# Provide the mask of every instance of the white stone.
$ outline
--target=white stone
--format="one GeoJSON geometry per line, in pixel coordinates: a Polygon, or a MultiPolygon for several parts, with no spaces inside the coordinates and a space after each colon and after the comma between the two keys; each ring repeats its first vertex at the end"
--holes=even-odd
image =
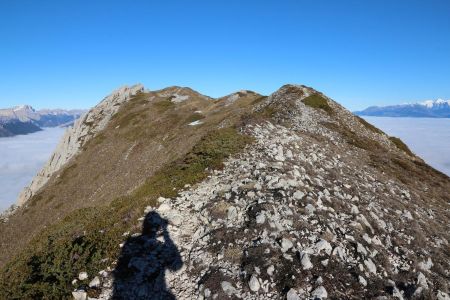
{"type": "Polygon", "coordinates": [[[329,255],[331,254],[332,248],[331,244],[327,241],[323,239],[320,239],[314,246],[317,252],[318,253],[319,253],[323,250],[329,255]]]}
{"type": "Polygon", "coordinates": [[[262,211],[261,213],[259,213],[256,217],[256,223],[259,224],[263,224],[265,221],[266,220],[265,215],[262,211]]]}
{"type": "Polygon", "coordinates": [[[238,292],[234,286],[229,282],[225,281],[222,281],[221,284],[222,289],[228,296],[232,296],[234,294],[238,293],[238,292]]]}
{"type": "Polygon", "coordinates": [[[332,253],[333,255],[337,255],[341,261],[346,261],[346,255],[344,251],[341,246],[338,246],[334,248],[332,253]]]}
{"type": "Polygon", "coordinates": [[[275,267],[272,265],[268,267],[267,270],[267,274],[272,277],[273,275],[273,271],[274,273],[275,267]]]}
{"type": "Polygon", "coordinates": [[[450,300],[450,296],[446,293],[439,290],[437,293],[436,298],[437,296],[437,300],[450,300]]]}
{"type": "Polygon", "coordinates": [[[367,251],[363,245],[358,242],[357,245],[357,252],[363,254],[363,255],[367,255],[367,251]]]}
{"type": "Polygon", "coordinates": [[[367,286],[367,282],[365,278],[361,276],[358,276],[359,283],[363,286],[367,286]]]}
{"type": "Polygon", "coordinates": [[[302,266],[304,270],[307,270],[312,268],[313,266],[311,262],[308,254],[306,253],[305,252],[302,256],[301,261],[302,266]]]}
{"type": "Polygon", "coordinates": [[[296,291],[297,290],[295,290],[291,288],[286,295],[286,300],[300,300],[300,298],[296,291]]]}
{"type": "Polygon", "coordinates": [[[422,271],[426,271],[430,270],[433,265],[433,263],[431,259],[432,258],[428,258],[427,261],[420,262],[418,265],[419,269],[424,270],[422,271]]]}
{"type": "Polygon", "coordinates": [[[293,247],[293,243],[291,242],[292,241],[286,238],[283,238],[281,242],[281,245],[282,249],[280,249],[284,252],[286,252],[293,247]]]}
{"type": "Polygon", "coordinates": [[[163,213],[169,212],[171,210],[171,206],[167,203],[163,203],[157,208],[158,212],[163,213]]]}
{"type": "Polygon", "coordinates": [[[426,279],[425,275],[421,272],[419,272],[417,280],[417,284],[425,289],[428,289],[427,279],[426,279]]]}
{"type": "Polygon", "coordinates": [[[307,215],[311,215],[314,214],[315,208],[312,204],[307,204],[305,208],[305,212],[307,215]]]}
{"type": "Polygon", "coordinates": [[[293,195],[294,199],[299,200],[301,200],[305,195],[304,193],[300,191],[295,191],[293,195]]]}
{"type": "Polygon", "coordinates": [[[79,281],[80,280],[84,280],[88,279],[88,275],[87,272],[80,272],[78,276],[79,281]]]}
{"type": "Polygon", "coordinates": [[[86,300],[87,298],[87,293],[84,291],[81,290],[77,291],[73,291],[72,294],[74,300],[86,300]]]}
{"type": "Polygon", "coordinates": [[[175,226],[180,226],[182,222],[182,220],[181,216],[177,214],[172,214],[174,215],[171,215],[169,219],[171,224],[175,226]]]}
{"type": "Polygon", "coordinates": [[[353,205],[352,204],[351,213],[357,215],[355,214],[359,214],[359,210],[357,206],[353,205]]]}
{"type": "Polygon", "coordinates": [[[286,158],[290,159],[294,157],[293,156],[292,151],[288,149],[286,152],[286,158]]]}
{"type": "Polygon", "coordinates": [[[403,217],[409,220],[413,220],[413,218],[411,212],[410,212],[406,210],[405,209],[402,215],[402,217],[403,217]]]}
{"type": "Polygon", "coordinates": [[[237,217],[238,211],[237,213],[237,208],[233,206],[232,206],[227,209],[227,216],[228,220],[233,220],[237,217]]]}
{"type": "Polygon", "coordinates": [[[249,286],[251,291],[256,292],[260,289],[260,284],[258,278],[254,275],[252,275],[249,281],[249,286]]]}
{"type": "Polygon", "coordinates": [[[90,288],[91,286],[91,288],[100,286],[100,280],[98,276],[96,276],[90,281],[89,286],[90,288]]]}
{"type": "Polygon", "coordinates": [[[327,298],[328,295],[326,289],[322,286],[320,286],[318,287],[312,291],[311,296],[313,296],[314,299],[323,299],[327,298]]]}
{"type": "Polygon", "coordinates": [[[374,274],[376,274],[377,270],[376,266],[375,265],[371,259],[369,258],[366,260],[364,260],[364,265],[367,267],[368,271],[374,274]]]}
{"type": "Polygon", "coordinates": [[[373,243],[372,242],[372,240],[367,233],[364,233],[363,236],[362,236],[365,241],[369,244],[373,243]]]}

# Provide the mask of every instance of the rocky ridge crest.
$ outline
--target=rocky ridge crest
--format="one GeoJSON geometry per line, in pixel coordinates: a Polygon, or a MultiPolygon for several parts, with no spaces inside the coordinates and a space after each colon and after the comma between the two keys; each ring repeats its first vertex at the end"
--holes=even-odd
{"type": "Polygon", "coordinates": [[[49,160],[43,168],[33,179],[29,186],[25,187],[19,196],[17,202],[19,206],[24,204],[29,199],[48,181],[50,177],[81,150],[83,146],[99,132],[103,130],[111,119],[119,109],[121,105],[127,102],[131,97],[144,90],[143,85],[137,84],[130,87],[126,86],[120,88],[114,91],[108,96],[103,99],[100,103],[76,121],[73,127],[68,128],[62,139],[59,143],[56,149],[49,160]]]}
{"type": "MultiPolygon", "coordinates": [[[[113,220],[109,226],[97,227],[98,223],[110,224],[98,218],[86,221],[83,217],[104,208],[104,204],[87,208],[76,215],[74,237],[64,238],[75,253],[61,255],[70,268],[63,273],[74,273],[72,263],[78,269],[73,278],[63,278],[62,284],[75,299],[111,299],[123,297],[129,299],[167,299],[168,294],[177,299],[424,299],[448,299],[450,270],[448,222],[450,179],[423,163],[403,144],[358,118],[324,95],[306,86],[286,85],[268,97],[241,91],[213,101],[187,88],[173,87],[135,97],[127,109],[109,125],[108,138],[116,142],[120,134],[113,130],[117,123],[130,128],[122,134],[146,132],[144,143],[158,142],[156,148],[167,155],[169,147],[163,143],[171,140],[176,145],[190,137],[209,127],[213,131],[231,126],[252,142],[218,166],[197,165],[196,155],[213,155],[221,149],[203,148],[176,161],[174,173],[151,173],[158,178],[145,187],[149,194],[139,192],[115,199],[103,216],[113,220]],[[159,138],[162,123],[152,123],[152,128],[140,127],[141,122],[133,125],[135,119],[148,123],[152,120],[134,112],[147,112],[154,109],[160,114],[164,111],[171,121],[180,119],[180,112],[192,114],[159,138]],[[106,256],[111,250],[95,252],[95,264],[79,266],[77,260],[86,259],[77,255],[101,248],[95,241],[107,237],[106,245],[121,254],[106,256]],[[196,172],[207,174],[191,184],[175,185],[194,161],[196,172]],[[160,216],[150,222],[154,230],[148,230],[148,216],[160,216]],[[157,196],[160,188],[170,196],[157,196]],[[164,228],[163,234],[157,235],[156,229],[164,228]],[[119,209],[123,214],[114,215],[119,209]]],[[[138,146],[131,139],[129,149],[115,161],[116,165],[132,159],[142,160],[142,156],[129,154],[138,146]]],[[[227,147],[226,141],[220,140],[215,144],[209,139],[205,145],[227,147]]],[[[46,273],[38,269],[27,278],[34,280],[38,274],[46,273]]],[[[45,266],[60,268],[51,261],[45,261],[45,266]]],[[[52,288],[54,281],[44,282],[52,288]]]]}
{"type": "MultiPolygon", "coordinates": [[[[414,187],[364,163],[367,159],[367,150],[349,144],[342,132],[333,130],[333,126],[322,126],[330,122],[356,133],[357,137],[374,140],[394,155],[407,156],[413,161],[421,161],[397,148],[386,135],[374,132],[338,104],[326,98],[333,114],[305,105],[303,100],[318,92],[306,87],[288,85],[275,92],[255,109],[262,110],[270,106],[276,109],[272,120],[244,126],[242,132],[254,138],[255,142],[247,147],[243,153],[227,160],[223,169],[215,171],[204,181],[193,187],[187,187],[175,198],[159,198],[157,207],[147,207],[144,213],[156,212],[169,222],[168,232],[179,249],[183,265],[181,269],[166,274],[167,287],[177,299],[324,299],[328,298],[351,299],[373,298],[382,299],[448,299],[449,260],[446,252],[449,246],[447,233],[437,231],[431,234],[429,226],[441,226],[437,220],[449,214],[445,203],[439,202],[430,203],[419,186],[414,187]]],[[[99,299],[108,299],[114,295],[114,272],[101,271],[102,288],[99,299]]],[[[146,264],[157,262],[158,256],[151,255],[139,264],[136,277],[145,280],[146,264]]],[[[129,298],[138,297],[135,290],[127,290],[129,298]]],[[[158,291],[147,291],[146,296],[158,297],[158,291]]],[[[136,237],[140,233],[123,233],[136,237]]]]}

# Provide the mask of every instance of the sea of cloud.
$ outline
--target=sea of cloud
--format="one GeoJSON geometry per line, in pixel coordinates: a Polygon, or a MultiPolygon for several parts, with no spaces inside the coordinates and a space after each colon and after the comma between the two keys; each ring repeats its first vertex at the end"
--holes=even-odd
{"type": "Polygon", "coordinates": [[[450,176],[450,118],[402,118],[380,117],[363,117],[370,123],[392,136],[396,136],[402,139],[409,147],[413,152],[419,156],[436,169],[450,176]]]}
{"type": "Polygon", "coordinates": [[[0,138],[0,212],[7,208],[16,201],[18,195],[23,188],[28,185],[36,173],[41,169],[52,153],[63,134],[66,129],[60,128],[47,128],[42,131],[26,135],[20,135],[12,137],[8,137],[0,138]]]}
{"type": "MultiPolygon", "coordinates": [[[[42,167],[49,158],[63,134],[65,129],[59,128],[49,128],[33,134],[4,138],[0,138],[0,212],[15,203],[19,193],[42,167]]],[[[390,135],[400,137],[412,150],[429,164],[444,173],[450,176],[450,119],[410,118],[365,117],[366,120],[390,135]]]]}

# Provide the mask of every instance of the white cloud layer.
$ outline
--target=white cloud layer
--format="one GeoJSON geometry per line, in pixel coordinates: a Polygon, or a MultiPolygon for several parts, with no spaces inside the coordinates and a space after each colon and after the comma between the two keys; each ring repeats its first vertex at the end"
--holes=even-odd
{"type": "MultiPolygon", "coordinates": [[[[22,188],[28,184],[49,158],[63,134],[65,129],[57,128],[48,128],[43,131],[31,134],[5,138],[0,138],[0,212],[15,202],[22,188]]],[[[399,137],[417,154],[424,159],[427,163],[450,176],[450,119],[409,118],[363,117],[368,121],[384,131],[388,134],[399,137]]]]}
{"type": "Polygon", "coordinates": [[[62,136],[65,130],[61,128],[47,128],[42,131],[31,134],[11,137],[0,138],[0,212],[7,208],[12,204],[14,204],[20,191],[28,184],[34,176],[43,166],[54,150],[59,140],[62,136]]]}
{"type": "Polygon", "coordinates": [[[402,118],[380,117],[363,117],[369,122],[382,130],[391,136],[395,136],[400,138],[409,146],[412,151],[426,161],[430,165],[442,172],[450,176],[450,118],[402,118]]]}

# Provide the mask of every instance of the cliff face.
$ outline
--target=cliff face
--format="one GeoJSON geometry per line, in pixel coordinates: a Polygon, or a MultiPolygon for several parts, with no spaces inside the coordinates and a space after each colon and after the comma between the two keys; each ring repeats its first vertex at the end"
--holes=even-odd
{"type": "Polygon", "coordinates": [[[0,297],[7,298],[152,299],[372,299],[448,298],[450,267],[448,232],[450,179],[428,166],[399,140],[388,136],[319,92],[305,86],[285,85],[267,98],[246,90],[216,99],[207,97],[187,88],[173,87],[158,91],[138,93],[121,106],[103,127],[91,135],[84,131],[75,155],[59,167],[43,187],[4,223],[0,225],[1,263],[5,266],[0,274],[0,297]],[[13,240],[19,229],[26,233],[19,239],[13,240]]]}
{"type": "Polygon", "coordinates": [[[130,87],[124,86],[113,92],[87,113],[81,118],[76,121],[73,127],[69,127],[50,159],[43,168],[34,178],[30,184],[20,194],[17,201],[18,205],[22,205],[40,189],[49,179],[57,171],[66,163],[79,152],[84,145],[99,132],[103,130],[110,120],[119,109],[122,104],[126,102],[137,93],[143,91],[143,86],[139,84],[130,87]]]}

